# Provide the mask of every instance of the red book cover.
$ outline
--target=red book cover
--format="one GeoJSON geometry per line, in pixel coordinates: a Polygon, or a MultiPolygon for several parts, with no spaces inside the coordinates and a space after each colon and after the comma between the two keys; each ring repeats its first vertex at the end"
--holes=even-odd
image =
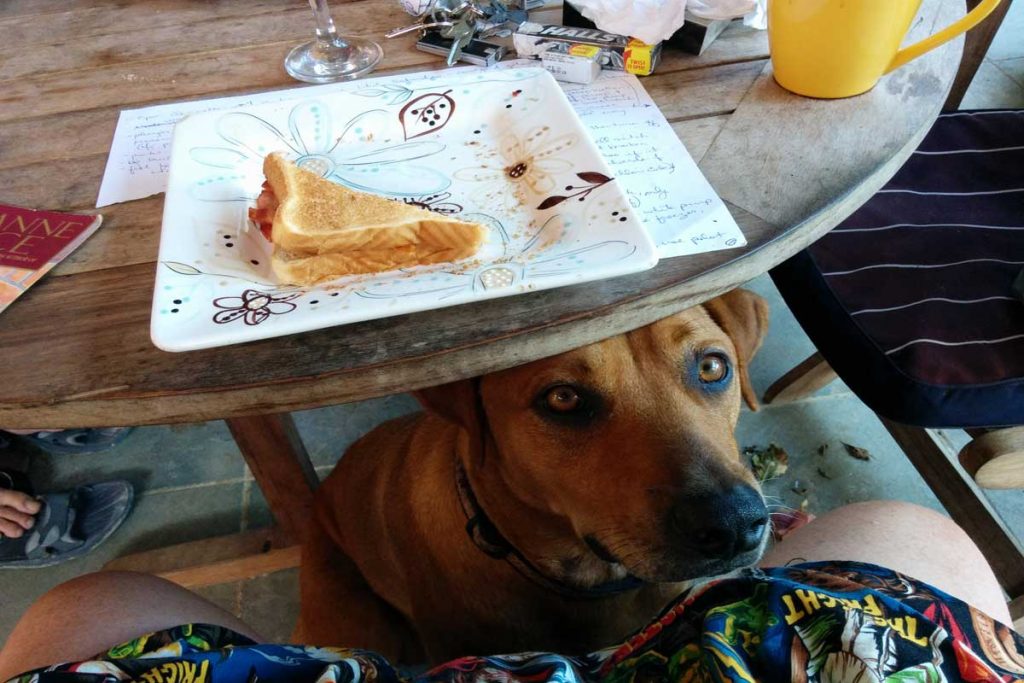
{"type": "Polygon", "coordinates": [[[2,311],[54,266],[70,254],[100,226],[103,217],[95,214],[75,214],[41,211],[8,205],[0,204],[0,311],[2,311]]]}

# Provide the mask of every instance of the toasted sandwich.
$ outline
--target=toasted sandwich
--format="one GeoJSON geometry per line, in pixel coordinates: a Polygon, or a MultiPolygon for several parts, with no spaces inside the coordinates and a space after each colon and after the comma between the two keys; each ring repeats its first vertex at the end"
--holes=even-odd
{"type": "Polygon", "coordinates": [[[401,202],[347,188],[298,167],[279,153],[271,153],[264,161],[265,183],[255,209],[249,209],[249,216],[274,245],[272,267],[279,280],[293,284],[308,285],[346,275],[379,272],[412,266],[456,261],[470,257],[478,251],[484,240],[487,229],[481,224],[460,220],[401,202]]]}

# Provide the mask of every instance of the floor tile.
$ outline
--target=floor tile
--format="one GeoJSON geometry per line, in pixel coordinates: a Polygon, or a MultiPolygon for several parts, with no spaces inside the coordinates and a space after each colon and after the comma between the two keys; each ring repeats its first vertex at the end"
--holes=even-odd
{"type": "Polygon", "coordinates": [[[235,582],[202,587],[194,590],[194,592],[229,613],[237,617],[240,612],[240,603],[243,581],[235,582]]]}
{"type": "Polygon", "coordinates": [[[1018,58],[1002,60],[989,60],[1006,75],[1015,81],[1019,86],[1024,87],[1024,57],[1018,57],[1018,58]]]}
{"type": "Polygon", "coordinates": [[[351,444],[374,427],[387,420],[418,410],[420,406],[410,394],[400,394],[366,401],[298,412],[294,413],[295,421],[314,465],[333,465],[351,444]]]}
{"type": "Polygon", "coordinates": [[[985,60],[979,69],[961,104],[961,109],[1010,108],[1024,108],[1024,86],[1020,85],[989,60],[985,60]]]}
{"type": "Polygon", "coordinates": [[[991,59],[1010,59],[1018,57],[1024,57],[1024,4],[1019,0],[1015,0],[1011,5],[989,49],[987,56],[991,59]]]}
{"type": "Polygon", "coordinates": [[[270,642],[281,643],[288,642],[298,615],[298,569],[278,572],[246,581],[242,587],[239,617],[270,642]]]}
{"type": "Polygon", "coordinates": [[[110,450],[91,454],[51,455],[33,450],[30,473],[35,487],[40,491],[56,491],[103,479],[122,478],[129,480],[137,489],[151,491],[219,481],[241,480],[245,464],[223,421],[198,424],[136,428],[125,440],[110,450]]]}

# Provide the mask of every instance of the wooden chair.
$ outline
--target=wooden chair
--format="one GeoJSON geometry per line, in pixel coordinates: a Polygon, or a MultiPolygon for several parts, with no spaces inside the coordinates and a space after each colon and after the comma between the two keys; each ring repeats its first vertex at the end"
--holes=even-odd
{"type": "MultiPolygon", "coordinates": [[[[1024,120],[1024,111],[982,115],[958,114],[941,117],[911,159],[878,194],[829,235],[772,271],[773,281],[819,351],[770,386],[763,401],[776,404],[810,395],[839,376],[876,413],[956,522],[966,529],[985,554],[1009,597],[1014,619],[1024,615],[1024,549],[986,499],[981,488],[1024,488],[1024,304],[1012,296],[1011,284],[1024,263],[1024,228],[996,230],[992,227],[1024,226],[1024,120]],[[957,453],[947,438],[932,427],[965,428],[974,439],[957,453]],[[982,154],[967,149],[1005,150],[982,154]],[[951,189],[950,180],[964,185],[951,189]]],[[[968,35],[963,61],[945,107],[956,111],[1011,3],[1005,0],[991,17],[968,35]]]]}

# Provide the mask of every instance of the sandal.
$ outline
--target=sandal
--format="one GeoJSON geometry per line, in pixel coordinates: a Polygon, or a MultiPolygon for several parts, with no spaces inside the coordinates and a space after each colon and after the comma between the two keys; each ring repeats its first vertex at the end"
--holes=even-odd
{"type": "MultiPolygon", "coordinates": [[[[77,558],[93,550],[110,536],[128,516],[133,499],[133,487],[126,481],[117,480],[81,486],[68,493],[46,494],[36,498],[43,504],[35,519],[35,525],[18,538],[0,538],[0,569],[38,568],[50,566],[77,558]]],[[[0,485],[8,482],[0,480],[0,485]]]]}
{"type": "Polygon", "coordinates": [[[133,428],[129,427],[119,427],[117,428],[90,428],[70,429],[55,431],[41,431],[30,434],[23,434],[22,438],[50,454],[65,455],[103,451],[114,447],[126,438],[133,428]]]}

